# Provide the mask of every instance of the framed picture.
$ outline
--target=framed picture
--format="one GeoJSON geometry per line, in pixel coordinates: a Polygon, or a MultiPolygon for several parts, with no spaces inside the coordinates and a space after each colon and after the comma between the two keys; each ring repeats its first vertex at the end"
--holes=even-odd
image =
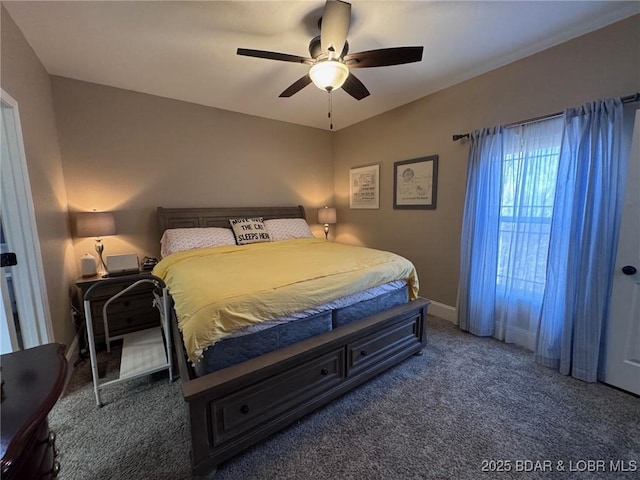
{"type": "Polygon", "coordinates": [[[350,208],[355,209],[379,209],[379,164],[368,166],[350,169],[350,208]]]}
{"type": "Polygon", "coordinates": [[[396,162],[394,164],[394,190],[393,209],[436,209],[438,155],[431,156],[396,162]]]}

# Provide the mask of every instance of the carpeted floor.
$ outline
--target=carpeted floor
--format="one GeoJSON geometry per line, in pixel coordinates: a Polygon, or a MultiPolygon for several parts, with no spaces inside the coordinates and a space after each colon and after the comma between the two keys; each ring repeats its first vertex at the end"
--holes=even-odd
{"type": "MultiPolygon", "coordinates": [[[[586,384],[535,364],[531,352],[490,339],[482,339],[463,333],[448,322],[430,316],[428,324],[428,344],[423,356],[413,357],[220,466],[215,478],[222,480],[338,480],[567,478],[592,479],[640,478],[640,399],[601,384],[586,384]]],[[[58,433],[62,479],[189,479],[190,475],[187,416],[178,381],[171,385],[163,373],[103,390],[104,407],[96,410],[88,361],[75,371],[66,396],[60,399],[50,415],[50,427],[58,433]]],[[[100,364],[109,371],[114,367],[103,353],[100,364]]]]}

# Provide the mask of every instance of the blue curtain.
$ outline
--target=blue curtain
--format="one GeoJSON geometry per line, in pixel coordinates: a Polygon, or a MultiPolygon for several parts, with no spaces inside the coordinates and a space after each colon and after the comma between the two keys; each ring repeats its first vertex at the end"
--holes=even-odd
{"type": "Polygon", "coordinates": [[[503,128],[498,127],[490,129],[484,129],[472,133],[469,157],[461,243],[461,266],[458,305],[458,320],[460,328],[478,336],[490,336],[494,334],[495,326],[495,312],[497,263],[499,226],[499,215],[502,175],[503,143],[503,128]]]}
{"type": "Polygon", "coordinates": [[[559,154],[562,135],[562,117],[557,117],[510,128],[496,128],[472,133],[467,182],[467,193],[463,222],[461,260],[461,285],[458,305],[460,328],[480,336],[493,336],[498,339],[517,344],[534,351],[546,274],[547,255],[559,154]]]}
{"type": "Polygon", "coordinates": [[[458,319],[460,328],[479,336],[491,336],[535,350],[537,362],[586,381],[597,381],[611,292],[624,193],[628,157],[623,150],[623,110],[621,100],[596,101],[566,111],[563,116],[513,128],[496,127],[472,133],[467,178],[467,191],[462,227],[460,284],[458,302],[458,319]]]}
{"type": "Polygon", "coordinates": [[[623,111],[621,101],[616,99],[593,102],[565,112],[565,126],[559,166],[554,214],[551,229],[548,269],[537,342],[536,357],[538,362],[580,379],[593,382],[597,380],[603,333],[609,305],[620,223],[628,157],[622,154],[622,127],[623,111]]]}

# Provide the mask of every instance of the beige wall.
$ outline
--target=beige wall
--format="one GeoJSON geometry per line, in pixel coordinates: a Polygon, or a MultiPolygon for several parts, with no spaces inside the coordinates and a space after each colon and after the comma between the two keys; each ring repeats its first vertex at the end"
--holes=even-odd
{"type": "Polygon", "coordinates": [[[596,99],[630,94],[640,90],[640,15],[628,19],[470,80],[338,132],[334,133],[335,194],[338,213],[337,240],[391,250],[406,256],[416,264],[421,282],[421,295],[447,305],[456,306],[461,226],[465,189],[468,142],[452,142],[451,134],[464,133],[487,126],[515,122],[552,113],[596,99]],[[416,211],[392,210],[393,162],[435,154],[439,155],[437,209],[416,211]],[[349,210],[348,189],[349,168],[376,163],[380,165],[380,210],[349,210]]]}
{"type": "MultiPolygon", "coordinates": [[[[68,342],[73,330],[68,319],[67,288],[75,277],[79,256],[93,249],[92,239],[69,241],[66,206],[72,211],[115,210],[119,234],[104,240],[107,252],[157,256],[159,251],[155,206],[306,205],[310,222],[315,222],[315,208],[335,202],[339,208],[336,240],[391,250],[407,256],[416,264],[421,280],[421,294],[438,302],[455,306],[459,265],[460,229],[465,189],[468,143],[451,141],[450,135],[500,123],[509,123],[554,112],[598,98],[622,95],[640,90],[640,16],[636,16],[437,93],[354,126],[333,133],[59,77],[49,77],[7,13],[2,9],[2,87],[20,103],[29,169],[33,187],[37,221],[57,339],[68,342]],[[437,210],[405,211],[392,209],[393,162],[435,154],[440,155],[437,210]],[[348,169],[375,163],[381,166],[381,206],[379,210],[350,210],[348,206],[348,169]]],[[[320,226],[313,227],[317,235],[322,235],[320,226]]]]}
{"type": "Polygon", "coordinates": [[[76,270],[67,219],[67,199],[53,107],[51,88],[49,77],[43,66],[3,6],[0,8],[1,24],[1,72],[0,83],[3,89],[18,102],[28,170],[32,191],[37,229],[42,255],[44,273],[54,332],[55,340],[70,345],[75,334],[70,315],[69,288],[76,276],[76,270]]]}
{"type": "MultiPolygon", "coordinates": [[[[300,205],[306,206],[309,223],[315,223],[316,208],[333,202],[333,165],[330,133],[324,131],[125,90],[54,76],[52,80],[55,109],[63,161],[70,211],[115,210],[118,236],[104,238],[105,253],[137,253],[140,258],[146,255],[159,256],[159,238],[155,213],[157,207],[300,205]]],[[[93,239],[76,240],[76,262],[84,252],[93,250],[93,239]]],[[[321,235],[321,228],[315,227],[317,234],[321,235]]]]}

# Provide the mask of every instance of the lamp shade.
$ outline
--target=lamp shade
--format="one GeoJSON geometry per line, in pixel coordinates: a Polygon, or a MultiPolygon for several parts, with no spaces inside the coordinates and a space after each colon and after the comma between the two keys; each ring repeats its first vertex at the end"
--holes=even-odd
{"type": "Polygon", "coordinates": [[[115,219],[113,213],[109,212],[87,212],[83,213],[77,213],[75,217],[76,231],[77,237],[99,237],[111,235],[116,235],[116,230],[115,219]]]}
{"type": "Polygon", "coordinates": [[[318,210],[318,216],[317,214],[318,223],[323,224],[333,224],[337,223],[337,217],[335,208],[326,207],[318,210]]]}
{"type": "Polygon", "coordinates": [[[342,86],[349,75],[349,68],[344,64],[335,60],[325,60],[317,63],[310,68],[309,73],[311,79],[316,86],[321,89],[331,91],[339,88],[342,86]]]}

